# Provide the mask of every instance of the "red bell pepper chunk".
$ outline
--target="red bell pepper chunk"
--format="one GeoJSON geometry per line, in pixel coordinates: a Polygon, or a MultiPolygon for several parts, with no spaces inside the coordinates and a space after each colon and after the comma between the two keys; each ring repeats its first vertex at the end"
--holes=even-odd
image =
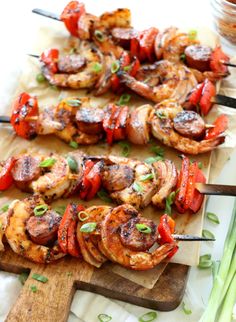
{"type": "Polygon", "coordinates": [[[221,73],[226,75],[230,72],[228,72],[228,67],[222,63],[225,62],[229,62],[230,58],[223,52],[220,46],[217,46],[213,51],[210,58],[210,67],[213,72],[217,73],[221,73]]]}
{"type": "Polygon", "coordinates": [[[179,190],[176,196],[175,200],[175,204],[177,208],[180,213],[184,213],[185,212],[184,205],[187,188],[188,181],[189,175],[190,159],[185,156],[183,156],[182,165],[178,179],[177,188],[179,190]]]}
{"type": "Polygon", "coordinates": [[[77,225],[78,218],[77,214],[85,209],[82,205],[78,205],[77,208],[73,203],[72,208],[73,206],[73,211],[72,218],[70,224],[68,228],[68,252],[71,256],[75,257],[79,257],[81,253],[80,254],[80,250],[76,235],[77,225]]]}
{"type": "Polygon", "coordinates": [[[135,77],[137,73],[140,68],[140,63],[137,57],[135,57],[134,60],[131,65],[131,70],[130,68],[129,74],[133,77],[135,77]]]}
{"type": "Polygon", "coordinates": [[[186,210],[188,210],[193,201],[195,188],[196,176],[198,169],[198,164],[197,162],[193,162],[189,167],[189,172],[187,186],[184,203],[183,208],[186,210]]]}
{"type": "Polygon", "coordinates": [[[228,128],[228,117],[226,115],[222,114],[216,119],[214,123],[213,122],[214,127],[208,129],[206,135],[204,139],[207,140],[212,139],[217,137],[222,133],[228,128]]]}
{"type": "Polygon", "coordinates": [[[81,16],[81,15],[85,13],[85,8],[84,4],[77,1],[72,1],[68,3],[61,14],[60,18],[64,23],[67,29],[71,34],[73,36],[78,37],[78,22],[81,16]]]}
{"type": "MultiPolygon", "coordinates": [[[[194,189],[194,192],[192,201],[189,207],[189,209],[193,211],[193,213],[196,213],[201,207],[204,197],[204,195],[200,193],[197,189],[194,189]]],[[[195,180],[196,183],[206,183],[206,179],[202,171],[198,168],[196,173],[195,180]]]]}
{"type": "Polygon", "coordinates": [[[10,120],[12,126],[17,134],[25,139],[30,139],[34,138],[37,134],[37,120],[30,120],[30,117],[33,117],[38,116],[39,111],[38,110],[38,104],[37,99],[24,92],[17,97],[13,103],[11,119],[10,120]]]}
{"type": "MultiPolygon", "coordinates": [[[[121,85],[119,77],[115,74],[113,74],[111,78],[111,87],[113,92],[118,93],[121,89],[122,85],[121,85]]],[[[119,61],[120,69],[123,70],[124,68],[125,67],[130,65],[130,55],[125,51],[124,50],[119,61]]]]}
{"type": "Polygon", "coordinates": [[[13,182],[13,178],[11,172],[12,168],[14,167],[15,161],[16,161],[14,157],[10,157],[6,162],[5,161],[2,167],[1,166],[0,175],[0,191],[2,191],[6,190],[11,186],[13,182]]]}
{"type": "Polygon", "coordinates": [[[139,37],[140,53],[139,53],[141,60],[143,60],[148,59],[151,63],[154,59],[154,44],[156,36],[158,33],[158,29],[154,27],[152,27],[140,33],[139,37]]]}
{"type": "Polygon", "coordinates": [[[116,141],[122,140],[125,139],[126,135],[126,130],[125,132],[127,120],[129,115],[129,110],[128,106],[125,106],[120,108],[120,111],[118,115],[113,133],[113,140],[116,141]]]}
{"type": "Polygon", "coordinates": [[[138,39],[135,37],[131,39],[130,48],[130,52],[132,57],[139,57],[139,48],[140,48],[138,39]]]}
{"type": "Polygon", "coordinates": [[[203,86],[204,88],[204,83],[201,83],[197,85],[190,93],[187,101],[192,105],[194,106],[198,106],[196,105],[199,104],[202,94],[203,86]]]}
{"type": "Polygon", "coordinates": [[[91,184],[87,177],[87,176],[92,168],[93,168],[94,164],[95,163],[90,160],[87,160],[85,163],[84,168],[84,172],[81,187],[80,194],[79,192],[80,197],[82,200],[86,199],[86,197],[89,191],[91,184]]]}
{"type": "Polygon", "coordinates": [[[73,204],[68,204],[68,206],[67,206],[64,214],[60,223],[58,231],[58,242],[62,252],[67,253],[68,251],[68,228],[70,224],[73,217],[73,204]]]}
{"type": "Polygon", "coordinates": [[[51,48],[53,49],[48,49],[43,52],[40,57],[40,59],[47,67],[50,72],[54,74],[58,71],[58,67],[57,63],[59,58],[59,51],[60,50],[56,49],[51,48]]]}
{"type": "Polygon", "coordinates": [[[101,187],[101,179],[100,170],[100,166],[99,162],[97,163],[96,163],[90,171],[87,176],[87,180],[89,180],[90,184],[90,188],[86,196],[86,200],[88,201],[94,198],[94,197],[100,189],[101,187]]]}
{"type": "Polygon", "coordinates": [[[158,231],[160,235],[160,242],[161,244],[166,243],[173,243],[174,241],[174,239],[172,235],[174,233],[175,227],[175,223],[173,219],[166,214],[164,214],[160,219],[160,223],[158,226],[158,231]]]}
{"type": "Polygon", "coordinates": [[[202,91],[202,95],[199,104],[200,109],[203,115],[207,115],[211,108],[213,104],[211,100],[216,94],[216,90],[215,86],[212,82],[207,79],[205,79],[204,84],[202,91]]]}
{"type": "Polygon", "coordinates": [[[113,134],[116,122],[116,120],[120,111],[119,107],[114,104],[109,104],[107,110],[107,112],[103,120],[103,128],[106,133],[107,137],[107,142],[110,146],[113,142],[113,134]]]}

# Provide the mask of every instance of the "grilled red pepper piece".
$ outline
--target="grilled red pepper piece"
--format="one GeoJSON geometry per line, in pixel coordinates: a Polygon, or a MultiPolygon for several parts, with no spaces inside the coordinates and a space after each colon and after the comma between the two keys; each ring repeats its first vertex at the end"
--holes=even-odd
{"type": "Polygon", "coordinates": [[[216,119],[214,123],[213,122],[214,127],[208,129],[206,135],[204,139],[206,140],[218,137],[219,135],[225,131],[228,127],[228,118],[225,114],[221,115],[216,119]]]}
{"type": "Polygon", "coordinates": [[[84,4],[77,1],[72,1],[68,3],[61,14],[60,18],[64,23],[67,29],[71,34],[73,36],[78,37],[78,22],[81,16],[81,15],[85,13],[85,8],[84,4]]]}
{"type": "MultiPolygon", "coordinates": [[[[113,74],[111,78],[111,85],[112,91],[117,93],[121,88],[122,87],[120,81],[119,77],[115,74],[113,74]]],[[[125,51],[124,50],[119,61],[120,69],[121,70],[125,69],[123,68],[130,65],[130,55],[125,51]]]]}
{"type": "Polygon", "coordinates": [[[131,56],[134,57],[139,57],[139,40],[135,37],[131,39],[130,50],[131,56]]]}
{"type": "Polygon", "coordinates": [[[117,105],[113,104],[109,104],[107,110],[107,112],[104,118],[103,123],[103,128],[106,133],[107,137],[107,142],[110,146],[113,142],[113,134],[116,123],[116,120],[120,111],[119,107],[117,105]]]}
{"type": "Polygon", "coordinates": [[[57,63],[59,58],[59,51],[60,50],[56,49],[51,48],[53,49],[48,49],[43,52],[40,57],[40,59],[47,67],[50,72],[54,74],[58,71],[58,67],[57,63]]]}
{"type": "Polygon", "coordinates": [[[211,55],[210,62],[210,67],[213,72],[217,73],[221,73],[225,75],[229,74],[228,67],[222,63],[225,62],[229,62],[230,58],[223,52],[220,46],[217,46],[213,51],[211,55]]]}
{"type": "Polygon", "coordinates": [[[154,55],[154,44],[156,36],[158,33],[158,29],[154,27],[148,28],[150,29],[145,30],[139,34],[139,38],[140,52],[139,51],[140,59],[143,60],[147,59],[151,62],[153,62],[155,56],[154,55]]]}
{"type": "Polygon", "coordinates": [[[24,92],[23,92],[16,98],[13,104],[12,111],[11,119],[10,122],[17,134],[25,139],[30,139],[34,138],[37,134],[36,128],[37,124],[37,120],[30,120],[30,117],[33,117],[38,116],[38,104],[37,99],[24,92]]]}
{"type": "Polygon", "coordinates": [[[94,198],[98,191],[100,190],[101,186],[101,180],[100,169],[100,165],[99,163],[100,162],[96,163],[90,171],[87,176],[87,180],[89,180],[90,184],[90,188],[86,196],[86,200],[88,201],[94,198]]]}
{"type": "Polygon", "coordinates": [[[175,223],[173,219],[166,214],[162,215],[164,216],[161,216],[159,225],[158,226],[158,231],[160,235],[160,240],[161,244],[166,243],[173,243],[174,241],[174,239],[172,235],[174,233],[175,227],[175,223]]]}
{"type": "Polygon", "coordinates": [[[211,108],[213,104],[211,100],[216,94],[216,90],[215,86],[212,82],[207,79],[205,79],[204,84],[202,91],[202,95],[201,98],[199,102],[199,106],[201,111],[203,115],[207,115],[211,108]]]}
{"type": "Polygon", "coordinates": [[[90,182],[87,177],[87,176],[92,168],[93,168],[94,164],[95,163],[90,160],[87,160],[85,163],[84,168],[84,172],[81,186],[81,190],[79,194],[81,199],[84,200],[86,197],[89,191],[91,183],[90,182]]]}
{"type": "MultiPolygon", "coordinates": [[[[204,195],[200,193],[197,189],[194,189],[194,192],[192,201],[189,207],[189,209],[193,211],[193,213],[196,213],[200,208],[202,204],[204,197],[204,195]]],[[[206,179],[202,171],[198,168],[196,173],[195,180],[196,183],[206,183],[206,179]]]]}
{"type": "Polygon", "coordinates": [[[199,104],[202,94],[203,86],[204,88],[204,83],[201,83],[199,84],[191,91],[187,100],[192,106],[197,106],[197,104],[199,104]]]}
{"type": "Polygon", "coordinates": [[[116,141],[122,140],[125,139],[126,135],[125,128],[126,130],[126,125],[129,114],[129,110],[128,106],[125,106],[120,108],[120,111],[118,115],[113,133],[113,140],[116,141]]]}
{"type": "Polygon", "coordinates": [[[186,210],[188,210],[193,201],[195,188],[196,179],[196,175],[198,170],[198,164],[197,162],[193,162],[189,167],[189,172],[187,186],[184,203],[183,208],[186,210]]]}
{"type": "Polygon", "coordinates": [[[186,194],[188,181],[189,175],[190,159],[185,156],[183,156],[181,170],[179,175],[178,180],[177,186],[178,192],[175,199],[175,204],[177,208],[180,213],[185,213],[184,204],[186,194]]]}
{"type": "Polygon", "coordinates": [[[78,220],[78,216],[77,216],[79,212],[84,210],[85,208],[81,205],[76,206],[75,204],[72,204],[72,209],[73,207],[72,214],[72,218],[68,228],[68,252],[71,256],[78,257],[81,255],[80,250],[76,235],[77,224],[78,220]]]}
{"type": "Polygon", "coordinates": [[[73,204],[68,204],[66,208],[65,212],[60,223],[58,231],[58,242],[62,252],[67,253],[68,251],[68,229],[72,220],[73,216],[73,204]]]}
{"type": "Polygon", "coordinates": [[[140,68],[140,63],[137,57],[134,57],[134,61],[132,62],[130,71],[128,72],[132,77],[136,77],[135,76],[140,68]]]}
{"type": "Polygon", "coordinates": [[[6,160],[2,166],[0,172],[0,190],[2,191],[6,190],[12,185],[13,181],[13,180],[12,176],[11,171],[14,166],[16,159],[15,161],[14,157],[10,157],[10,158],[6,160]]]}

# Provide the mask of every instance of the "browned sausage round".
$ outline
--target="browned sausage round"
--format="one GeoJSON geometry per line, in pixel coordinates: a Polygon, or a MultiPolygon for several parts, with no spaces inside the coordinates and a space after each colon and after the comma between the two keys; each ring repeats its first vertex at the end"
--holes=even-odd
{"type": "Polygon", "coordinates": [[[174,119],[173,121],[175,130],[183,136],[195,139],[199,138],[203,136],[205,132],[205,123],[203,119],[202,119],[200,115],[193,111],[183,111],[179,113],[178,113],[174,119]]]}
{"type": "Polygon", "coordinates": [[[22,190],[27,192],[30,191],[28,186],[31,181],[36,179],[40,176],[42,167],[41,169],[39,166],[40,161],[41,163],[41,158],[39,157],[28,155],[22,155],[16,162],[11,172],[12,174],[13,179],[16,185],[22,190]]]}
{"type": "Polygon", "coordinates": [[[81,67],[85,65],[86,61],[87,60],[83,57],[78,55],[72,54],[74,55],[67,55],[59,59],[58,64],[58,68],[60,72],[69,73],[77,73],[80,69],[81,67]]]}
{"type": "Polygon", "coordinates": [[[210,69],[210,59],[212,51],[212,50],[209,46],[201,45],[193,45],[186,47],[185,52],[184,51],[186,58],[186,63],[188,67],[196,69],[202,72],[211,70],[210,69]]]}
{"type": "Polygon", "coordinates": [[[76,114],[76,119],[78,127],[79,130],[84,133],[89,134],[98,134],[102,132],[103,128],[102,124],[104,117],[104,111],[98,108],[89,108],[86,107],[79,109],[76,114]]]}
{"type": "Polygon", "coordinates": [[[113,28],[111,32],[112,36],[116,42],[117,44],[126,49],[129,49],[130,47],[130,43],[131,39],[137,35],[137,31],[132,28],[113,28]]]}
{"type": "Polygon", "coordinates": [[[57,237],[57,233],[60,222],[62,217],[54,211],[53,210],[49,210],[46,214],[41,217],[35,216],[31,216],[27,222],[26,224],[26,228],[30,236],[31,240],[37,244],[42,245],[46,245],[51,242],[55,241],[57,237]]]}
{"type": "Polygon", "coordinates": [[[157,240],[158,234],[157,226],[153,221],[146,218],[133,218],[126,223],[121,226],[120,236],[122,244],[128,248],[138,251],[144,251],[150,249],[154,244],[157,240]],[[137,224],[141,224],[146,226],[151,229],[151,233],[144,233],[138,230],[136,226],[137,224]]]}
{"type": "Polygon", "coordinates": [[[119,191],[124,189],[132,184],[134,180],[134,174],[133,169],[128,166],[124,165],[110,165],[112,166],[107,166],[105,167],[103,172],[102,173],[102,183],[103,187],[109,191],[119,191]]]}

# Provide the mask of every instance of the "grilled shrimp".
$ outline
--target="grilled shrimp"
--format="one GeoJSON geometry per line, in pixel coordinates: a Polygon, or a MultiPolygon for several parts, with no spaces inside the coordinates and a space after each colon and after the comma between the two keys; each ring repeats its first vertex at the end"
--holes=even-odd
{"type": "Polygon", "coordinates": [[[18,200],[14,202],[14,204],[9,210],[9,222],[6,228],[5,233],[8,242],[13,251],[18,254],[34,262],[39,263],[49,263],[65,256],[65,254],[60,252],[58,246],[49,247],[36,244],[30,240],[26,231],[26,224],[30,217],[34,215],[33,209],[37,206],[42,205],[46,205],[43,200],[43,199],[36,195],[35,195],[20,201],[18,200]]]}
{"type": "MultiPolygon", "coordinates": [[[[122,226],[129,222],[131,220],[138,218],[137,222],[141,221],[140,217],[137,211],[132,206],[124,204],[124,205],[117,207],[110,211],[102,222],[101,227],[101,243],[105,253],[111,261],[118,263],[128,268],[136,270],[145,270],[153,268],[155,266],[168,256],[175,246],[175,243],[169,244],[165,244],[161,246],[156,249],[151,253],[148,252],[149,244],[147,243],[146,251],[138,251],[132,250],[133,246],[133,242],[130,249],[127,244],[123,245],[120,231],[122,230],[122,226]]],[[[156,234],[156,230],[152,228],[152,234],[156,234]]],[[[135,239],[138,240],[137,235],[138,234],[135,230],[135,239]]],[[[134,230],[135,225],[131,226],[134,230]]]]}
{"type": "Polygon", "coordinates": [[[185,101],[188,94],[197,84],[195,77],[191,71],[187,67],[182,64],[175,64],[166,60],[162,60],[151,65],[144,66],[142,72],[143,78],[142,80],[138,80],[124,72],[118,73],[123,83],[128,87],[138,94],[154,102],[158,103],[166,99],[173,98],[177,99],[181,104],[185,101]],[[152,78],[152,85],[153,83],[153,79],[157,79],[155,86],[148,85],[144,77],[146,74],[146,79],[152,78]]]}
{"type": "Polygon", "coordinates": [[[187,111],[183,112],[182,108],[177,102],[175,103],[172,101],[166,100],[156,106],[156,110],[152,112],[152,115],[150,116],[151,124],[151,129],[153,136],[159,140],[164,144],[170,147],[172,147],[184,153],[191,154],[197,154],[204,153],[210,151],[220,144],[224,142],[225,137],[223,135],[207,140],[197,141],[191,138],[188,138],[183,136],[175,130],[174,125],[174,118],[178,116],[178,113],[186,113],[186,122],[188,122],[187,114],[193,111],[187,111]],[[171,101],[171,105],[169,104],[171,101]]]}
{"type": "MultiPolygon", "coordinates": [[[[61,87],[67,87],[75,89],[92,88],[100,76],[102,71],[99,71],[94,67],[96,63],[101,63],[101,55],[98,49],[94,45],[87,41],[81,41],[80,45],[78,50],[81,56],[83,56],[86,62],[85,66],[80,68],[79,72],[77,68],[73,68],[73,66],[70,66],[70,73],[57,73],[53,74],[53,73],[49,71],[47,66],[43,64],[42,71],[45,77],[46,77],[50,84],[61,87]]],[[[67,63],[67,65],[67,71],[69,68],[67,63]]]]}

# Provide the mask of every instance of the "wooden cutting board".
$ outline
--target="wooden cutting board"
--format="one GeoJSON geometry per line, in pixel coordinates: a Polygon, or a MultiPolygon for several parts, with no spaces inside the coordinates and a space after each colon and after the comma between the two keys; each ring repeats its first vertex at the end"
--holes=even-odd
{"type": "Polygon", "coordinates": [[[53,264],[47,265],[38,265],[26,260],[12,252],[8,247],[5,252],[1,255],[0,264],[0,269],[10,272],[21,273],[25,271],[30,272],[29,276],[23,287],[17,300],[7,317],[6,321],[16,322],[62,322],[67,321],[71,303],[75,290],[78,289],[90,291],[112,298],[121,300],[145,307],[163,311],[169,311],[175,309],[180,303],[183,296],[188,274],[189,267],[185,265],[173,264],[168,264],[164,272],[159,279],[153,289],[148,289],[140,286],[112,272],[111,271],[111,264],[105,264],[102,268],[97,269],[84,262],[74,258],[66,257],[53,264]],[[48,282],[42,283],[32,279],[32,273],[38,273],[48,278],[48,282]],[[34,293],[31,289],[32,284],[38,288],[34,293]]]}

